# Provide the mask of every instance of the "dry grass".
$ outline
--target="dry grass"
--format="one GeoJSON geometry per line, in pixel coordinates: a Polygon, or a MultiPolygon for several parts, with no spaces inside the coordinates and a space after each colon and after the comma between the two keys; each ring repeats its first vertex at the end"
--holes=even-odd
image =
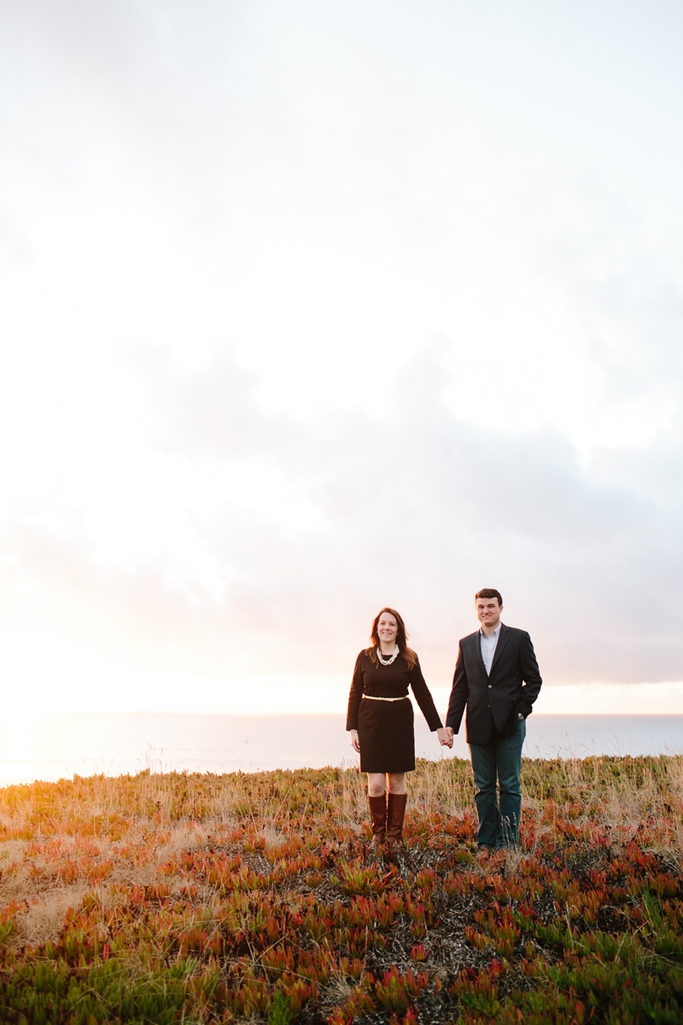
{"type": "MultiPolygon", "coordinates": [[[[114,778],[101,776],[7,788],[0,793],[0,905],[22,900],[27,903],[21,937],[47,935],[63,909],[80,900],[84,888],[95,886],[104,891],[119,884],[149,886],[170,875],[168,867],[179,863],[182,854],[200,849],[211,838],[226,838],[236,829],[248,829],[257,845],[271,851],[286,844],[293,831],[309,832],[312,822],[322,839],[338,840],[341,834],[353,839],[367,832],[367,802],[364,777],[354,770],[330,770],[226,775],[152,774],[114,778]]],[[[578,826],[598,824],[624,843],[640,835],[648,824],[649,847],[678,860],[683,852],[683,756],[655,758],[609,758],[525,760],[523,771],[524,822],[535,824],[524,840],[529,850],[551,832],[558,815],[567,816],[578,826]]],[[[452,820],[473,819],[473,789],[469,762],[451,759],[433,763],[421,762],[410,778],[408,817],[415,833],[427,821],[431,830],[452,820]]],[[[510,854],[508,869],[514,871],[515,854],[510,854]]]]}
{"type": "Polygon", "coordinates": [[[14,940],[14,946],[21,947],[28,945],[33,947],[56,942],[62,931],[66,914],[71,909],[78,907],[89,888],[85,883],[70,886],[62,886],[52,892],[46,891],[40,897],[34,897],[23,914],[16,916],[17,930],[14,940]]]}
{"type": "MultiPolygon", "coordinates": [[[[581,915],[597,914],[589,902],[599,892],[604,916],[614,915],[614,895],[600,874],[618,891],[629,859],[639,858],[625,910],[635,908],[649,871],[665,918],[668,897],[677,888],[683,854],[683,756],[655,758],[611,758],[524,761],[522,850],[485,857],[476,853],[472,771],[467,761],[420,762],[410,778],[405,853],[387,861],[370,853],[365,779],[355,770],[328,769],[223,775],[142,773],[134,777],[93,777],[7,788],[0,793],[0,982],[21,1012],[10,1018],[0,999],[2,1021],[19,1021],[32,991],[20,970],[58,963],[82,989],[83,1023],[89,1025],[90,975],[107,994],[115,991],[107,972],[114,960],[136,991],[137,1018],[119,1018],[114,995],[105,1021],[156,1020],[152,1010],[141,1010],[158,982],[160,1008],[169,992],[206,1010],[187,1020],[210,1021],[219,979],[228,1021],[274,1019],[274,993],[287,978],[287,1000],[318,1000],[316,1013],[338,1022],[382,1002],[383,986],[399,985],[380,974],[399,964],[403,974],[429,967],[430,993],[439,1015],[475,977],[457,972],[491,972],[487,986],[497,986],[496,950],[513,950],[510,973],[526,971],[529,943],[538,953],[547,943],[551,968],[565,939],[543,939],[558,924],[578,900],[581,915]],[[510,916],[518,892],[539,906],[524,928],[524,945],[513,937],[523,929],[510,916]],[[329,916],[331,933],[324,941],[317,917],[329,916]],[[308,997],[295,989],[311,977],[308,997]],[[447,1000],[440,979],[455,987],[447,1000]],[[563,865],[571,863],[570,880],[563,877],[563,865]],[[376,923],[387,914],[393,920],[385,927],[376,923]]],[[[645,936],[650,926],[634,917],[634,935],[645,936]]],[[[669,926],[661,925],[659,942],[665,943],[669,926]]]]}

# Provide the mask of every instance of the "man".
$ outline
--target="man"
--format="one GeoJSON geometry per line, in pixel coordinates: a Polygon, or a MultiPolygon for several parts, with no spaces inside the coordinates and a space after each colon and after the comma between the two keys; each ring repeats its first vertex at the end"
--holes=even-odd
{"type": "Polygon", "coordinates": [[[542,682],[529,633],[522,630],[508,627],[501,622],[503,606],[501,594],[496,589],[486,588],[475,594],[475,606],[481,629],[460,641],[446,724],[452,733],[458,733],[464,710],[467,705],[466,730],[470,748],[479,825],[477,838],[480,848],[514,847],[518,842],[521,801],[521,754],[526,732],[526,720],[539,693],[542,682]]]}

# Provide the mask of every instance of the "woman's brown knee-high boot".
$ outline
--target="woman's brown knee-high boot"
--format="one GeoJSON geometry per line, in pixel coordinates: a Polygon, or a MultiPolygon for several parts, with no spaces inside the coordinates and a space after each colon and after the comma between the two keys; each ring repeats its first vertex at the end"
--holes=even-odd
{"type": "Polygon", "coordinates": [[[385,843],[387,810],[386,795],[384,794],[377,797],[368,796],[373,837],[372,842],[375,847],[385,843]]]}
{"type": "Polygon", "coordinates": [[[389,793],[387,813],[387,825],[386,836],[389,843],[399,844],[402,843],[402,834],[407,798],[407,794],[399,794],[389,793]]]}

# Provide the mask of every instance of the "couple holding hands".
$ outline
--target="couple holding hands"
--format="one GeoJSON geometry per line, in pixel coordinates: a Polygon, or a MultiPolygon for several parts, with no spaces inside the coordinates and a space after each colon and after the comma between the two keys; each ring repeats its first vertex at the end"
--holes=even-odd
{"type": "Polygon", "coordinates": [[[475,594],[475,607],[481,628],[460,641],[445,727],[441,721],[421,671],[417,655],[408,647],[405,625],[397,610],[384,607],[372,623],[371,646],[358,654],[350,690],[346,728],[351,734],[351,745],[361,756],[360,770],[368,774],[368,793],[374,845],[401,842],[406,803],[405,773],[415,769],[413,710],[408,694],[410,687],[432,732],[436,731],[441,745],[451,748],[467,706],[466,727],[471,759],[479,824],[476,841],[483,849],[517,846],[521,808],[521,755],[526,732],[526,720],[539,693],[542,681],[529,633],[501,623],[502,597],[498,590],[486,587],[475,594]]]}

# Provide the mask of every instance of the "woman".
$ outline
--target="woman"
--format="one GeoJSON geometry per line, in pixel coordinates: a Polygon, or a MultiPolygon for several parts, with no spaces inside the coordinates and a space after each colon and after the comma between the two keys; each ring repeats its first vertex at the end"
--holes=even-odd
{"type": "Polygon", "coordinates": [[[370,647],[359,654],[356,663],[349,698],[346,730],[351,732],[351,745],[361,756],[361,771],[368,773],[368,793],[374,846],[387,840],[394,843],[401,842],[406,803],[405,773],[415,769],[413,710],[407,691],[411,688],[432,732],[436,730],[440,744],[451,747],[453,743],[449,733],[443,726],[421,671],[416,653],[408,647],[404,622],[398,612],[390,608],[383,608],[373,622],[370,647]],[[388,777],[388,804],[386,798],[386,777],[388,777]]]}

